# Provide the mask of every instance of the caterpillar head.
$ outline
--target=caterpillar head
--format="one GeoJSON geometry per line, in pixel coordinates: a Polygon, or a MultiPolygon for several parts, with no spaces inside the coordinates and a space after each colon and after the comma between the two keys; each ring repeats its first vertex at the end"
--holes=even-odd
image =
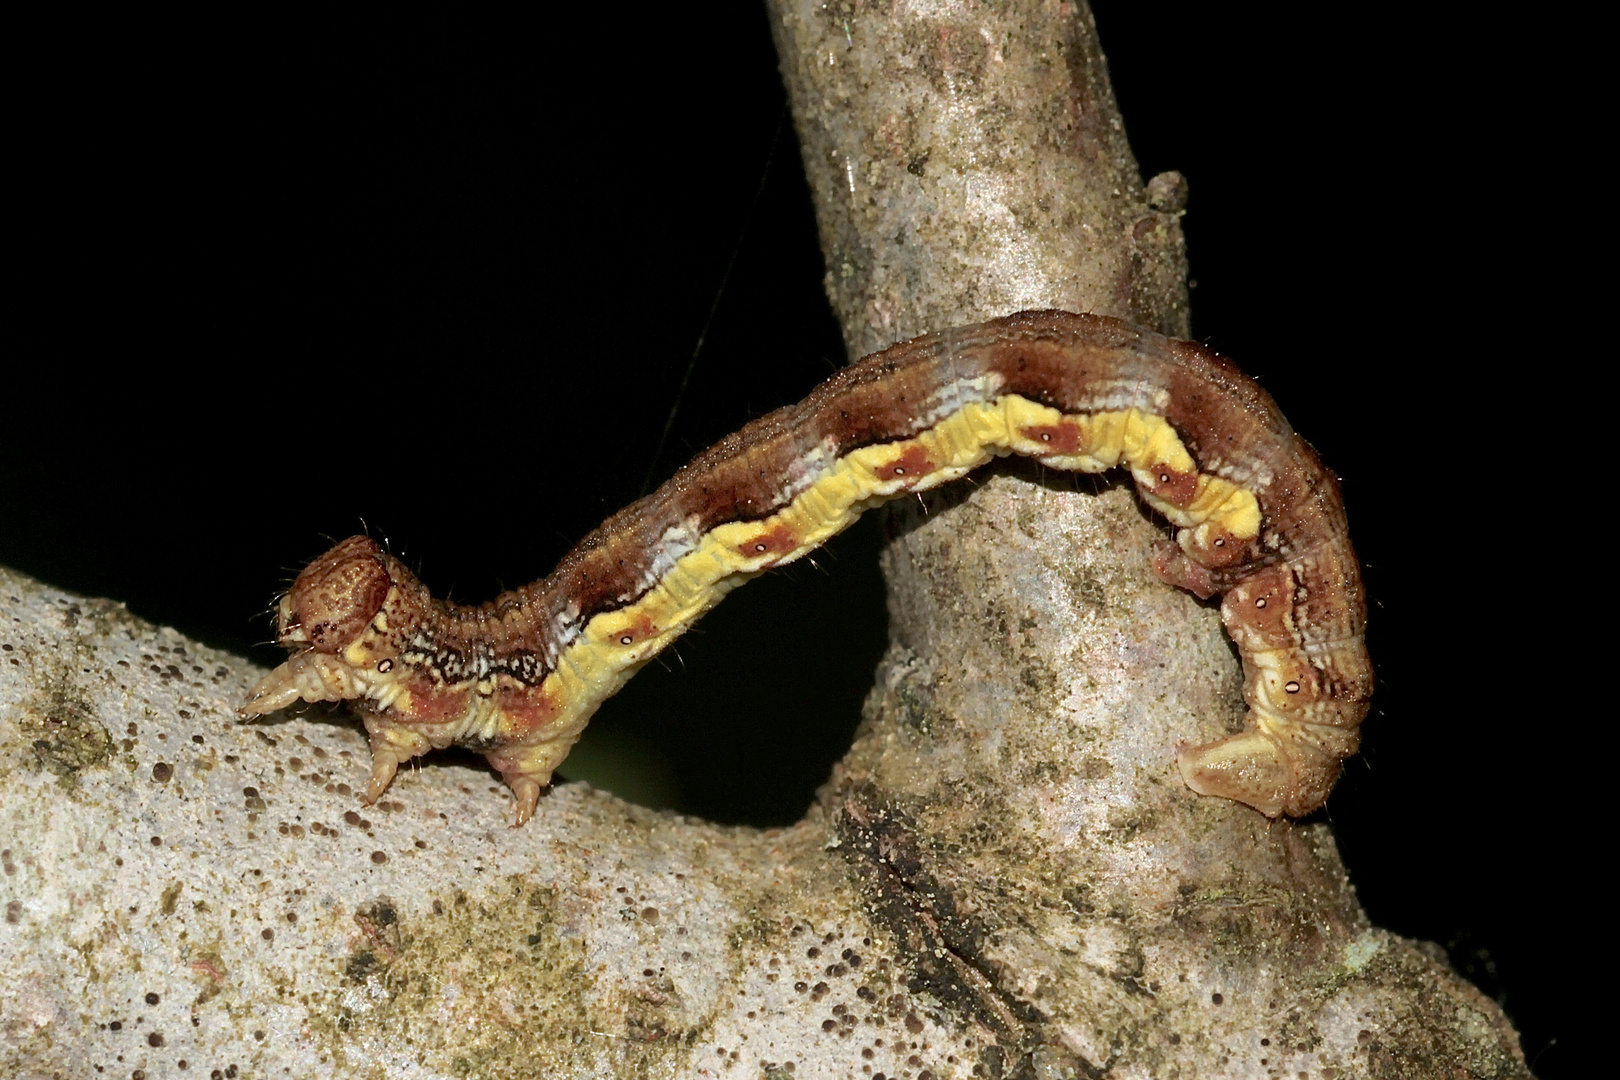
{"type": "Polygon", "coordinates": [[[380,610],[393,584],[385,554],[373,540],[363,535],[346,539],[306,567],[280,602],[278,613],[278,642],[291,648],[308,647],[323,653],[338,653],[357,639],[380,610]]]}

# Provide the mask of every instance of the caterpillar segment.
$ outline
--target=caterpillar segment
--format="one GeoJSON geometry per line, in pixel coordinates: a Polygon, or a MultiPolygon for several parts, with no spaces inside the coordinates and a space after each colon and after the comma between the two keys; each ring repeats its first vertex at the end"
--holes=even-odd
{"type": "Polygon", "coordinates": [[[1363,640],[1366,606],[1335,480],[1261,390],[1217,354],[1106,318],[1057,312],[1028,312],[899,344],[843,370],[798,404],[763,417],[694,459],[654,494],[613,516],[572,550],[549,577],[475,607],[439,601],[400,563],[367,537],[348,538],[305,568],[278,606],[279,639],[293,654],[254,688],[239,714],[249,720],[301,700],[352,700],[370,736],[373,767],[363,798],[368,804],[385,792],[400,764],[429,751],[457,744],[483,753],[515,793],[514,828],[532,817],[539,795],[600,704],[739,583],[813,551],[873,505],[954,480],[999,455],[1018,454],[1070,472],[1127,468],[1146,503],[1177,527],[1176,539],[1158,544],[1152,562],[1162,580],[1203,597],[1222,596],[1221,617],[1243,660],[1248,715],[1242,732],[1179,752],[1179,773],[1192,791],[1246,803],[1268,816],[1306,814],[1323,804],[1346,756],[1354,752],[1373,682],[1363,640]]]}

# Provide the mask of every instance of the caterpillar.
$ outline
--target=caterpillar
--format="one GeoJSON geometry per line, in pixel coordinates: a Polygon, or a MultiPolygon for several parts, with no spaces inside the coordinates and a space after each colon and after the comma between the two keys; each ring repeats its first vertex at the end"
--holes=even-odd
{"type": "Polygon", "coordinates": [[[256,685],[238,714],[248,720],[304,701],[353,700],[369,735],[373,767],[362,798],[369,805],[385,791],[401,764],[432,749],[458,745],[483,753],[515,794],[515,828],[533,816],[539,796],[599,705],[738,583],[809,553],[879,502],[947,483],[999,455],[1023,454],[1056,469],[1095,472],[1126,467],[1145,502],[1177,528],[1176,539],[1158,542],[1152,563],[1161,580],[1205,598],[1221,595],[1221,618],[1242,659],[1247,714],[1242,732],[1179,751],[1178,771],[1193,792],[1240,801],[1270,817],[1305,814],[1323,805],[1346,757],[1356,750],[1374,679],[1363,641],[1366,605],[1336,480],[1260,387],[1213,351],[1099,316],[1037,310],[904,341],[840,371],[800,402],[757,419],[696,457],[655,492],[615,514],[573,548],[548,577],[478,606],[438,601],[403,564],[365,535],[344,540],[304,569],[278,604],[278,639],[292,655],[256,685]]]}

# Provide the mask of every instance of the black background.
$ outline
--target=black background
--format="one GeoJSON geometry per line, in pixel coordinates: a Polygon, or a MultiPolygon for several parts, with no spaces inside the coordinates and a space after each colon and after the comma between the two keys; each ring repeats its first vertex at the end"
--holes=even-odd
{"type": "MultiPolygon", "coordinates": [[[[760,413],[798,398],[845,359],[824,299],[814,225],[763,10],[744,4],[484,26],[434,23],[366,27],[130,24],[42,48],[9,156],[28,196],[15,200],[12,343],[0,365],[0,561],[67,589],[125,600],[136,614],[271,665],[267,605],[300,564],[365,523],[441,592],[469,602],[542,575],[580,535],[708,443],[760,413]],[[715,316],[664,447],[659,436],[711,306],[715,316]]],[[[1280,22],[1205,4],[1188,10],[1110,1],[1094,5],[1119,100],[1145,176],[1174,167],[1189,177],[1194,331],[1259,378],[1342,477],[1375,606],[1371,643],[1382,684],[1364,744],[1325,812],[1373,921],[1436,942],[1513,1016],[1543,1077],[1562,1071],[1561,951],[1591,916],[1564,855],[1568,759],[1552,742],[1543,633],[1520,617],[1538,586],[1505,579],[1502,562],[1534,553],[1538,485],[1511,472],[1541,450],[1497,368],[1546,335],[1525,253],[1539,227],[1501,188],[1542,137],[1490,58],[1438,25],[1367,25],[1326,12],[1280,22]]],[[[576,774],[728,823],[795,820],[847,743],[885,634],[876,526],[865,523],[822,556],[744,588],[602,711],[575,761],[576,774]]]]}

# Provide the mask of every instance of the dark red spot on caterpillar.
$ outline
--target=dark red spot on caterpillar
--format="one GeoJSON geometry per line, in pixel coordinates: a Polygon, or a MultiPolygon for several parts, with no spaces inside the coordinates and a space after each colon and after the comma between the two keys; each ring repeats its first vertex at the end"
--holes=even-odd
{"type": "Polygon", "coordinates": [[[1180,472],[1162,463],[1156,463],[1148,470],[1153,476],[1153,483],[1147,487],[1154,495],[1174,505],[1183,506],[1191,502],[1196,493],[1198,476],[1196,471],[1180,472]]]}
{"type": "Polygon", "coordinates": [[[412,722],[431,724],[438,724],[457,719],[463,715],[466,707],[463,693],[442,693],[440,684],[426,674],[410,679],[406,684],[410,694],[408,709],[401,703],[396,703],[395,707],[408,716],[412,722]]]}
{"type": "Polygon", "coordinates": [[[1051,425],[1032,425],[1019,428],[1019,433],[1025,438],[1046,444],[1051,455],[1072,455],[1082,451],[1081,434],[1077,425],[1071,422],[1064,421],[1051,425]]]}
{"type": "Polygon", "coordinates": [[[897,458],[881,467],[878,472],[879,478],[902,478],[915,479],[924,477],[936,470],[937,466],[922,447],[914,445],[909,447],[897,458]]]}
{"type": "Polygon", "coordinates": [[[615,640],[621,645],[627,646],[657,636],[659,629],[655,622],[648,616],[640,615],[633,622],[619,631],[615,636],[615,640]]]}
{"type": "Polygon", "coordinates": [[[507,689],[503,695],[503,711],[515,736],[542,730],[562,712],[563,704],[543,684],[538,686],[524,686],[507,689]]]}
{"type": "Polygon", "coordinates": [[[1228,594],[1222,606],[1222,616],[1228,631],[1241,648],[1279,649],[1296,644],[1296,629],[1293,625],[1293,575],[1286,565],[1274,565],[1257,572],[1228,594]]]}
{"type": "Polygon", "coordinates": [[[1253,545],[1242,541],[1216,523],[1210,522],[1188,536],[1188,553],[1201,565],[1213,571],[1239,566],[1256,554],[1252,549],[1253,545]]]}
{"type": "Polygon", "coordinates": [[[743,554],[753,556],[766,554],[785,555],[794,552],[799,545],[799,539],[790,527],[784,524],[778,524],[769,530],[754,537],[743,546],[743,554]]]}

